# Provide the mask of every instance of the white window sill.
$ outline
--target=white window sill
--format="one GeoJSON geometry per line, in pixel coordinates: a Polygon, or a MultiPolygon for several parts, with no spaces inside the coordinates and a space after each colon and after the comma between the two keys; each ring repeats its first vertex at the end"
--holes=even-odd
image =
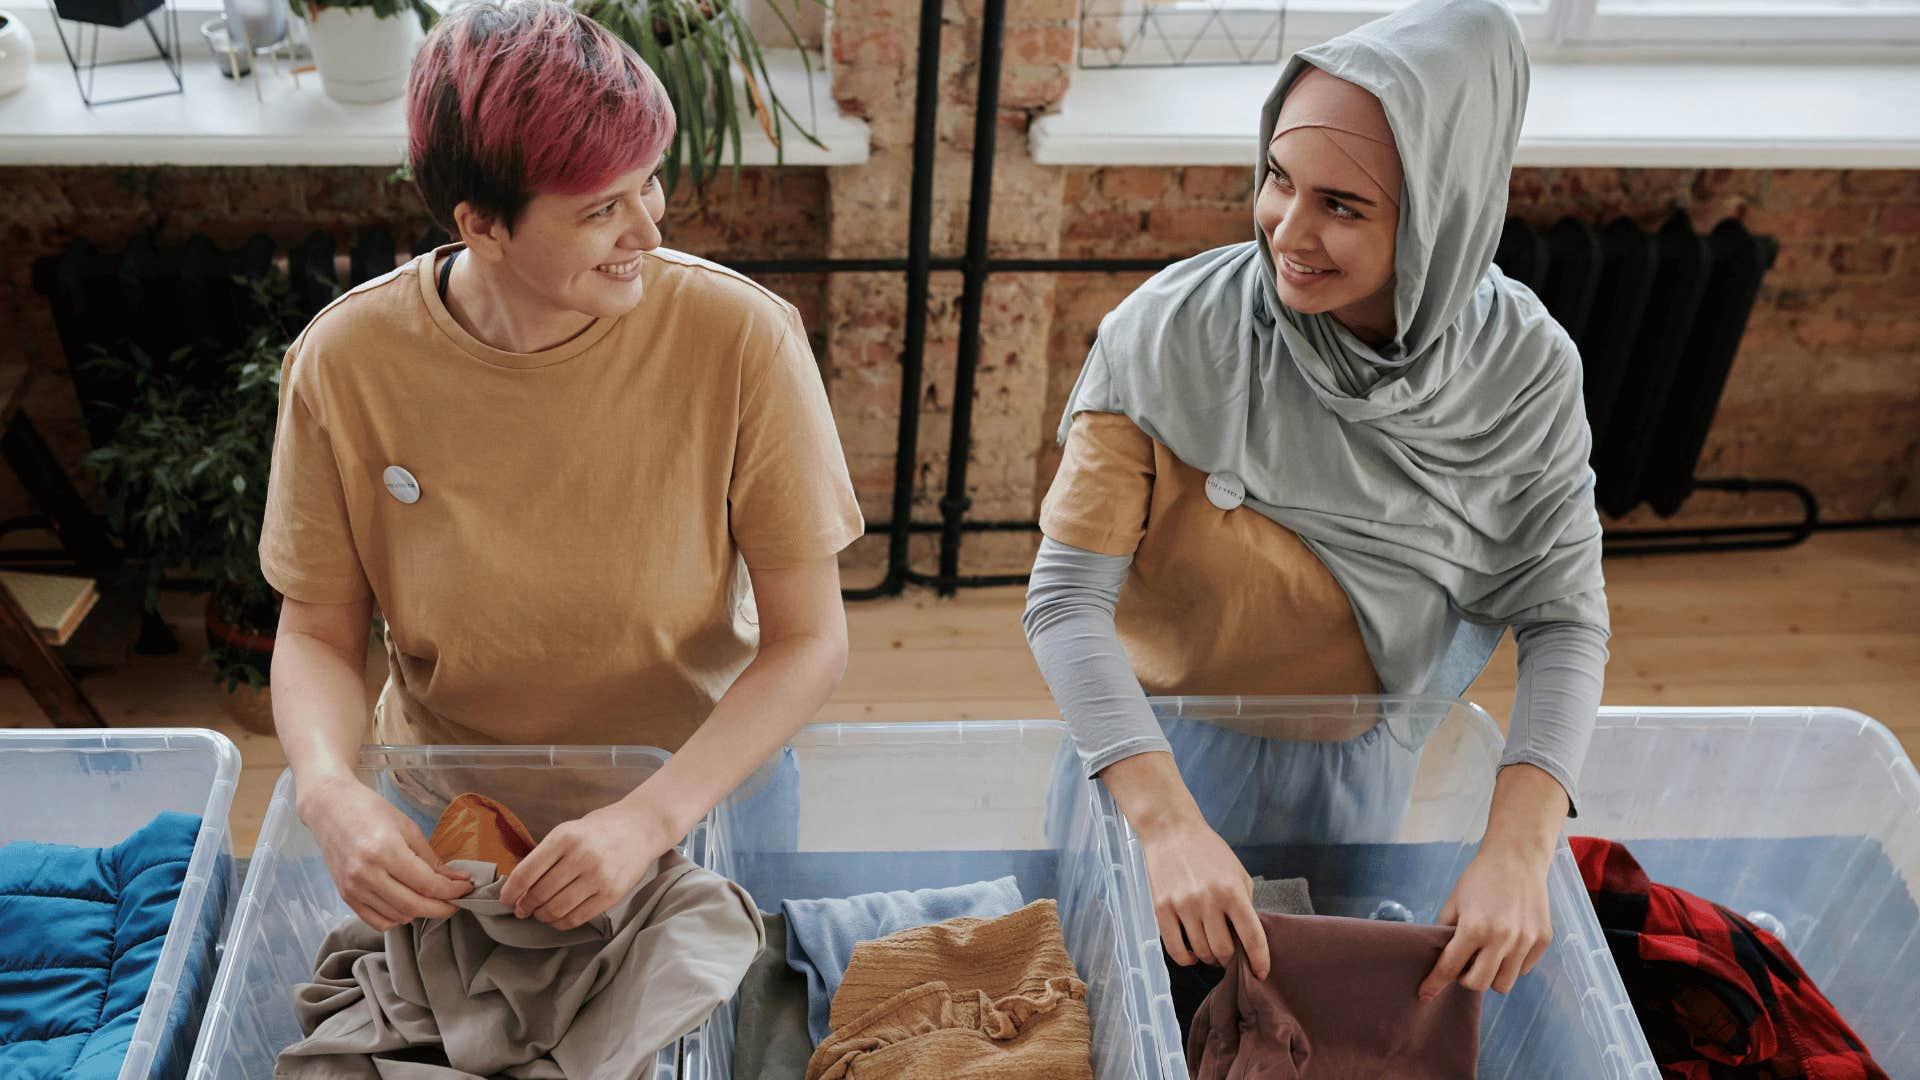
{"type": "MultiPolygon", "coordinates": [[[[1534,62],[1529,104],[1516,159],[1520,166],[1912,168],[1920,161],[1920,65],[1885,62],[1556,61],[1534,62]]],[[[1050,165],[1253,165],[1259,111],[1280,70],[1276,65],[1078,70],[1058,112],[1042,117],[1031,127],[1030,146],[1035,161],[1050,165]]]]}
{"type": "MultiPolygon", "coordinates": [[[[103,105],[89,110],[82,101],[58,39],[51,32],[34,35],[39,61],[26,88],[0,101],[0,165],[400,165],[406,143],[401,99],[374,105],[344,105],[324,95],[316,71],[294,77],[261,58],[254,74],[236,81],[223,76],[198,33],[199,20],[181,11],[184,94],[103,105]]],[[[796,49],[765,51],[774,88],[826,146],[819,149],[792,132],[786,138],[784,164],[809,166],[859,164],[868,160],[869,134],[866,122],[838,113],[821,56],[812,55],[813,73],[810,81],[796,49]]],[[[750,118],[743,129],[741,165],[775,165],[776,149],[750,118]]],[[[157,60],[140,72],[143,86],[170,85],[157,60]]],[[[105,91],[109,69],[102,69],[99,86],[105,91]]]]}

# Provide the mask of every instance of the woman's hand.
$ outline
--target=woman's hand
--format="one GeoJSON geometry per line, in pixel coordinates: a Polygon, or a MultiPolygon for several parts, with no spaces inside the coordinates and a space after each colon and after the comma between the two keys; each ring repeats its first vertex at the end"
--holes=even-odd
{"type": "Polygon", "coordinates": [[[1199,961],[1224,966],[1238,945],[1246,950],[1246,961],[1256,976],[1265,979],[1271,964],[1263,927],[1252,905],[1252,881],[1234,852],[1208,825],[1181,778],[1170,752],[1152,751],[1126,757],[1107,766],[1099,775],[1141,840],[1155,913],[1164,947],[1175,962],[1187,966],[1199,961]]]}
{"type": "Polygon", "coordinates": [[[440,861],[417,824],[352,775],[321,780],[297,794],[296,813],[315,836],[324,862],[340,894],[357,916],[380,932],[414,919],[450,917],[456,910],[448,901],[465,896],[472,888],[470,878],[440,861]]]}
{"type": "Polygon", "coordinates": [[[1507,843],[1484,843],[1459,880],[1441,912],[1439,923],[1456,927],[1455,935],[1419,991],[1421,1000],[1430,1000],[1454,980],[1470,990],[1509,993],[1519,977],[1533,969],[1551,943],[1553,933],[1547,895],[1547,877],[1553,849],[1542,852],[1507,843]]]}
{"type": "Polygon", "coordinates": [[[644,786],[623,800],[556,827],[509,875],[501,891],[501,900],[513,906],[519,918],[533,917],[557,930],[572,930],[606,911],[640,884],[646,871],[675,843],[676,837],[644,786]]]}
{"type": "Polygon", "coordinates": [[[1265,979],[1271,963],[1264,929],[1252,904],[1252,881],[1237,856],[1196,812],[1167,821],[1135,825],[1145,853],[1147,873],[1162,941],[1171,959],[1186,966],[1198,961],[1223,967],[1236,951],[1236,942],[1246,950],[1246,962],[1256,978],[1265,979]]]}
{"type": "Polygon", "coordinates": [[[1457,929],[1418,995],[1428,1001],[1454,980],[1470,990],[1509,993],[1519,977],[1531,971],[1551,944],[1553,934],[1547,888],[1548,875],[1569,804],[1565,789],[1548,772],[1529,764],[1516,764],[1502,770],[1497,780],[1486,833],[1479,850],[1462,875],[1441,912],[1439,922],[1457,929]]]}

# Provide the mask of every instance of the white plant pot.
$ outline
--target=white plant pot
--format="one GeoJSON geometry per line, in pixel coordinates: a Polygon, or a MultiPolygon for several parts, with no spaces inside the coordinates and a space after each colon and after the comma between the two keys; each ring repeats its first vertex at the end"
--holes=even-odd
{"type": "Polygon", "coordinates": [[[337,101],[353,104],[381,103],[398,97],[404,92],[413,54],[419,37],[419,24],[412,11],[384,20],[365,7],[325,7],[317,9],[308,25],[311,46],[325,92],[337,101]]]}
{"type": "Polygon", "coordinates": [[[0,98],[17,92],[26,84],[32,72],[36,54],[32,36],[18,17],[7,11],[0,11],[0,98]]]}

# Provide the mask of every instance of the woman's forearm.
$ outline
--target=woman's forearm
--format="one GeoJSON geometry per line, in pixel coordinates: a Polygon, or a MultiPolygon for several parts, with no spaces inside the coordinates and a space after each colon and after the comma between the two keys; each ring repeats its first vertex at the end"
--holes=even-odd
{"type": "Polygon", "coordinates": [[[627,798],[643,800],[661,818],[669,835],[684,836],[727,794],[749,777],[805,725],[813,721],[837,687],[845,671],[847,647],[843,638],[798,635],[763,644],[757,656],[723,695],[708,718],[669,761],[627,798]]]}
{"type": "Polygon", "coordinates": [[[368,724],[364,677],[364,637],[359,657],[318,635],[283,627],[277,635],[271,665],[275,727],[298,790],[303,796],[318,791],[332,781],[351,780],[368,724]]]}

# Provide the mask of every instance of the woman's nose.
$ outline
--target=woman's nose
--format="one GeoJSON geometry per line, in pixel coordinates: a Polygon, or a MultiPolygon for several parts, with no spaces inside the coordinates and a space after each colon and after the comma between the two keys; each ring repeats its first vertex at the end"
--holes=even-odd
{"type": "Polygon", "coordinates": [[[1271,242],[1275,249],[1286,251],[1304,251],[1314,249],[1317,245],[1308,214],[1304,212],[1300,199],[1290,200],[1283,215],[1275,226],[1271,242]]]}

